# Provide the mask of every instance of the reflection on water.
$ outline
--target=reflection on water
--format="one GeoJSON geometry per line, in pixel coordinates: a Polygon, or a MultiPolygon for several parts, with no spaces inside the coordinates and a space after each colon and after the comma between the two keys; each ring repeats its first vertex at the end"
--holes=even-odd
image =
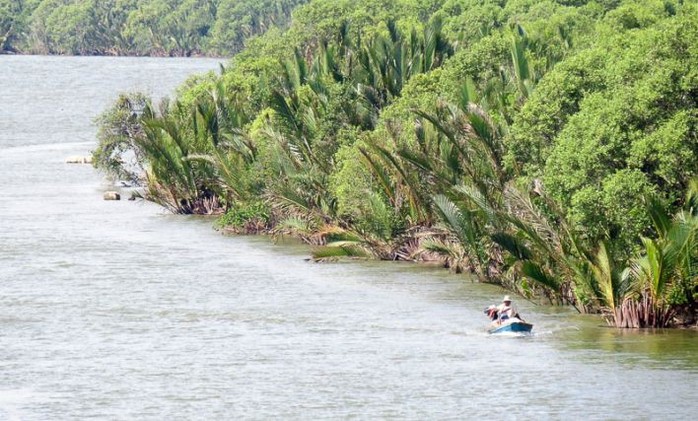
{"type": "Polygon", "coordinates": [[[695,387],[698,382],[697,341],[696,331],[631,332],[606,328],[600,319],[575,315],[571,309],[537,306],[521,300],[518,308],[536,326],[529,337],[499,337],[487,334],[483,309],[505,293],[494,286],[476,284],[438,268],[380,262],[309,263],[305,247],[275,244],[261,237],[225,237],[212,230],[210,220],[167,215],[151,204],[102,201],[103,181],[90,166],[64,164],[65,156],[85,154],[95,145],[90,118],[120,90],[170,80],[170,87],[189,72],[216,67],[216,62],[143,59],[0,57],[0,72],[11,95],[4,97],[0,138],[0,324],[0,419],[310,419],[343,418],[407,419],[519,418],[526,419],[661,419],[691,416],[696,412],[695,387]]]}
{"type": "Polygon", "coordinates": [[[660,329],[619,329],[602,326],[598,323],[598,319],[594,317],[593,321],[584,323],[585,327],[565,334],[564,341],[565,346],[571,349],[602,351],[602,356],[618,360],[619,356],[623,356],[622,361],[629,364],[645,364],[649,367],[669,369],[675,369],[698,370],[698,336],[694,330],[660,329]]]}

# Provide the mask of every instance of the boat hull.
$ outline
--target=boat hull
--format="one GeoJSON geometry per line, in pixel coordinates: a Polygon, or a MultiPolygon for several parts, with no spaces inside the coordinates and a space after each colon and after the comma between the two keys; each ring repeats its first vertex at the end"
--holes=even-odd
{"type": "Polygon", "coordinates": [[[503,333],[507,332],[520,333],[524,333],[531,332],[533,325],[531,324],[520,321],[512,321],[514,322],[505,323],[501,325],[494,325],[487,331],[491,334],[503,333]]]}

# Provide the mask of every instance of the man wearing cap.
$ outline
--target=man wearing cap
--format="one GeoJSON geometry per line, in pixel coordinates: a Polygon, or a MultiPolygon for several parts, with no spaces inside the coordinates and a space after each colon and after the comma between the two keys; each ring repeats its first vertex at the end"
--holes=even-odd
{"type": "Polygon", "coordinates": [[[509,296],[505,295],[501,303],[497,308],[500,321],[515,317],[518,317],[518,313],[509,296]]]}

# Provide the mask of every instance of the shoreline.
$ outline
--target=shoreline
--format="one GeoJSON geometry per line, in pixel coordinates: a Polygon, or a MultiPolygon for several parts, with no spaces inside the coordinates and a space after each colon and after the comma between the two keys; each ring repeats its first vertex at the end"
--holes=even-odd
{"type": "MultiPolygon", "coordinates": [[[[309,256],[303,260],[319,263],[325,263],[330,264],[341,261],[377,261],[394,263],[398,262],[430,267],[438,267],[442,270],[452,270],[437,259],[424,260],[420,259],[380,259],[368,257],[348,256],[337,256],[326,258],[319,258],[313,257],[312,248],[328,247],[326,244],[312,244],[308,242],[301,236],[292,233],[274,234],[274,227],[253,232],[226,226],[222,227],[216,226],[216,222],[220,218],[220,214],[215,215],[199,215],[213,220],[213,228],[224,236],[234,237],[239,236],[243,237],[247,236],[267,238],[272,242],[277,243],[274,237],[278,235],[282,238],[290,238],[307,249],[309,256]]],[[[663,328],[648,327],[628,328],[614,326],[607,321],[602,313],[586,313],[605,323],[602,327],[614,329],[620,331],[632,331],[643,332],[669,330],[686,330],[698,332],[698,320],[676,323],[663,328]]],[[[535,300],[536,296],[529,298],[521,295],[519,291],[507,287],[505,283],[487,282],[481,281],[472,271],[454,272],[455,275],[468,275],[472,278],[471,282],[492,285],[514,294],[519,298],[538,306],[559,307],[574,307],[569,304],[558,305],[535,300]]]]}
{"type": "Polygon", "coordinates": [[[63,54],[51,53],[29,52],[17,52],[6,50],[0,51],[0,56],[26,56],[49,57],[112,57],[116,58],[120,57],[131,58],[138,58],[142,57],[155,58],[160,58],[164,59],[169,58],[180,58],[203,59],[211,59],[230,60],[233,56],[214,55],[204,54],[175,55],[161,54],[122,54],[118,53],[112,54],[99,53],[91,54],[63,54]]]}

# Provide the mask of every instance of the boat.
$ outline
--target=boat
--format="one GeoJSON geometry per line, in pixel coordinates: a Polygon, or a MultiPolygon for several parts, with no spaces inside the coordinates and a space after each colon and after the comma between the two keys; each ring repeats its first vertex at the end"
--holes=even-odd
{"type": "Polygon", "coordinates": [[[517,318],[512,318],[502,321],[501,323],[497,322],[493,323],[488,330],[488,333],[492,334],[496,334],[509,332],[516,333],[527,333],[532,331],[533,325],[525,322],[517,318]]]}
{"type": "Polygon", "coordinates": [[[527,333],[531,332],[533,325],[522,320],[518,313],[512,305],[510,297],[505,295],[500,306],[491,305],[484,309],[484,312],[492,322],[487,332],[491,334],[508,333],[527,333]],[[514,317],[508,317],[512,315],[514,317]]]}

